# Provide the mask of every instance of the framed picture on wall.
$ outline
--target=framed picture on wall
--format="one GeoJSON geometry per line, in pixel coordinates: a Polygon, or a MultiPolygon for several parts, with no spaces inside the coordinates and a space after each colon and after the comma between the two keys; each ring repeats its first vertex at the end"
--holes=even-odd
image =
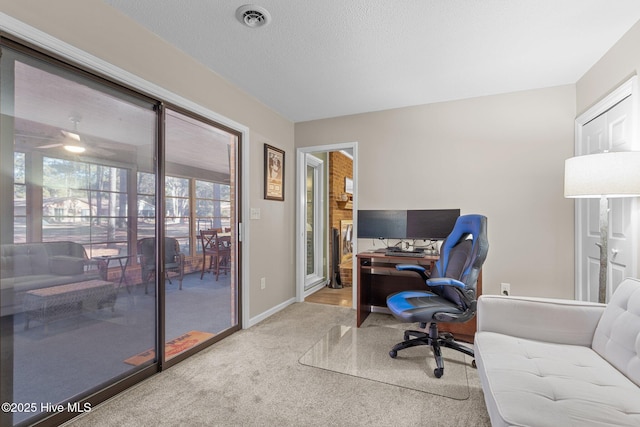
{"type": "Polygon", "coordinates": [[[340,226],[341,248],[341,263],[345,258],[347,256],[352,255],[353,251],[353,220],[340,220],[340,226]]]}
{"type": "Polygon", "coordinates": [[[353,194],[353,181],[351,178],[347,177],[345,177],[345,193],[349,194],[353,194]]]}
{"type": "Polygon", "coordinates": [[[284,201],[284,183],[285,161],[285,152],[268,144],[264,144],[264,199],[271,200],[284,201]]]}

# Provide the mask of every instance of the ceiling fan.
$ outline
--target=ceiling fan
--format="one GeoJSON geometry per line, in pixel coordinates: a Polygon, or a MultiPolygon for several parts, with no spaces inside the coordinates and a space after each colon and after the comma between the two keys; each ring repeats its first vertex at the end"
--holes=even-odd
{"type": "Polygon", "coordinates": [[[58,147],[62,147],[67,151],[74,154],[81,154],[87,151],[104,156],[112,156],[116,154],[110,150],[98,147],[97,144],[91,142],[89,138],[79,134],[77,129],[80,119],[78,115],[73,115],[68,118],[74,124],[74,132],[60,129],[60,136],[57,137],[58,142],[37,146],[38,149],[45,149],[58,147]]]}

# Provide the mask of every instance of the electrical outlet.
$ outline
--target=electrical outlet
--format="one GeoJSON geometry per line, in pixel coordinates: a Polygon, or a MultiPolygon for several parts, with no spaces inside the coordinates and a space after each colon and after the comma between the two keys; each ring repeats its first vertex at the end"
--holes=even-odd
{"type": "Polygon", "coordinates": [[[510,288],[510,284],[508,283],[501,283],[501,294],[503,295],[507,295],[507,296],[511,294],[510,288]]]}
{"type": "Polygon", "coordinates": [[[265,279],[264,277],[260,279],[260,286],[263,291],[266,287],[266,277],[265,279]]]}

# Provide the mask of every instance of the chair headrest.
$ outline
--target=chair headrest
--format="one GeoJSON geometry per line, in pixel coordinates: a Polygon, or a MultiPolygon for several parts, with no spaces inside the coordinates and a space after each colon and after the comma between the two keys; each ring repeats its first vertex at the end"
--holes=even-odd
{"type": "Polygon", "coordinates": [[[442,245],[440,250],[441,256],[437,263],[438,271],[444,275],[447,270],[449,259],[450,250],[454,247],[461,241],[471,237],[472,243],[469,259],[470,262],[466,265],[462,273],[462,278],[468,275],[473,268],[479,269],[482,265],[488,252],[487,223],[487,217],[477,214],[470,214],[458,217],[453,229],[442,245]]]}

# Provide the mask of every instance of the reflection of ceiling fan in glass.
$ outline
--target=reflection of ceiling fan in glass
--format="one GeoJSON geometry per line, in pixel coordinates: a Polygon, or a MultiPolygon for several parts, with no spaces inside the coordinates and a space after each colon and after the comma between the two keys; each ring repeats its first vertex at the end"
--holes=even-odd
{"type": "Polygon", "coordinates": [[[69,119],[74,125],[74,130],[73,132],[61,130],[62,139],[58,142],[50,144],[43,145],[36,147],[39,149],[45,149],[57,147],[61,147],[70,152],[76,154],[81,154],[88,150],[96,154],[108,156],[115,155],[112,151],[100,148],[95,145],[90,143],[86,137],[81,137],[77,130],[80,117],[76,115],[69,116],[69,119]]]}

